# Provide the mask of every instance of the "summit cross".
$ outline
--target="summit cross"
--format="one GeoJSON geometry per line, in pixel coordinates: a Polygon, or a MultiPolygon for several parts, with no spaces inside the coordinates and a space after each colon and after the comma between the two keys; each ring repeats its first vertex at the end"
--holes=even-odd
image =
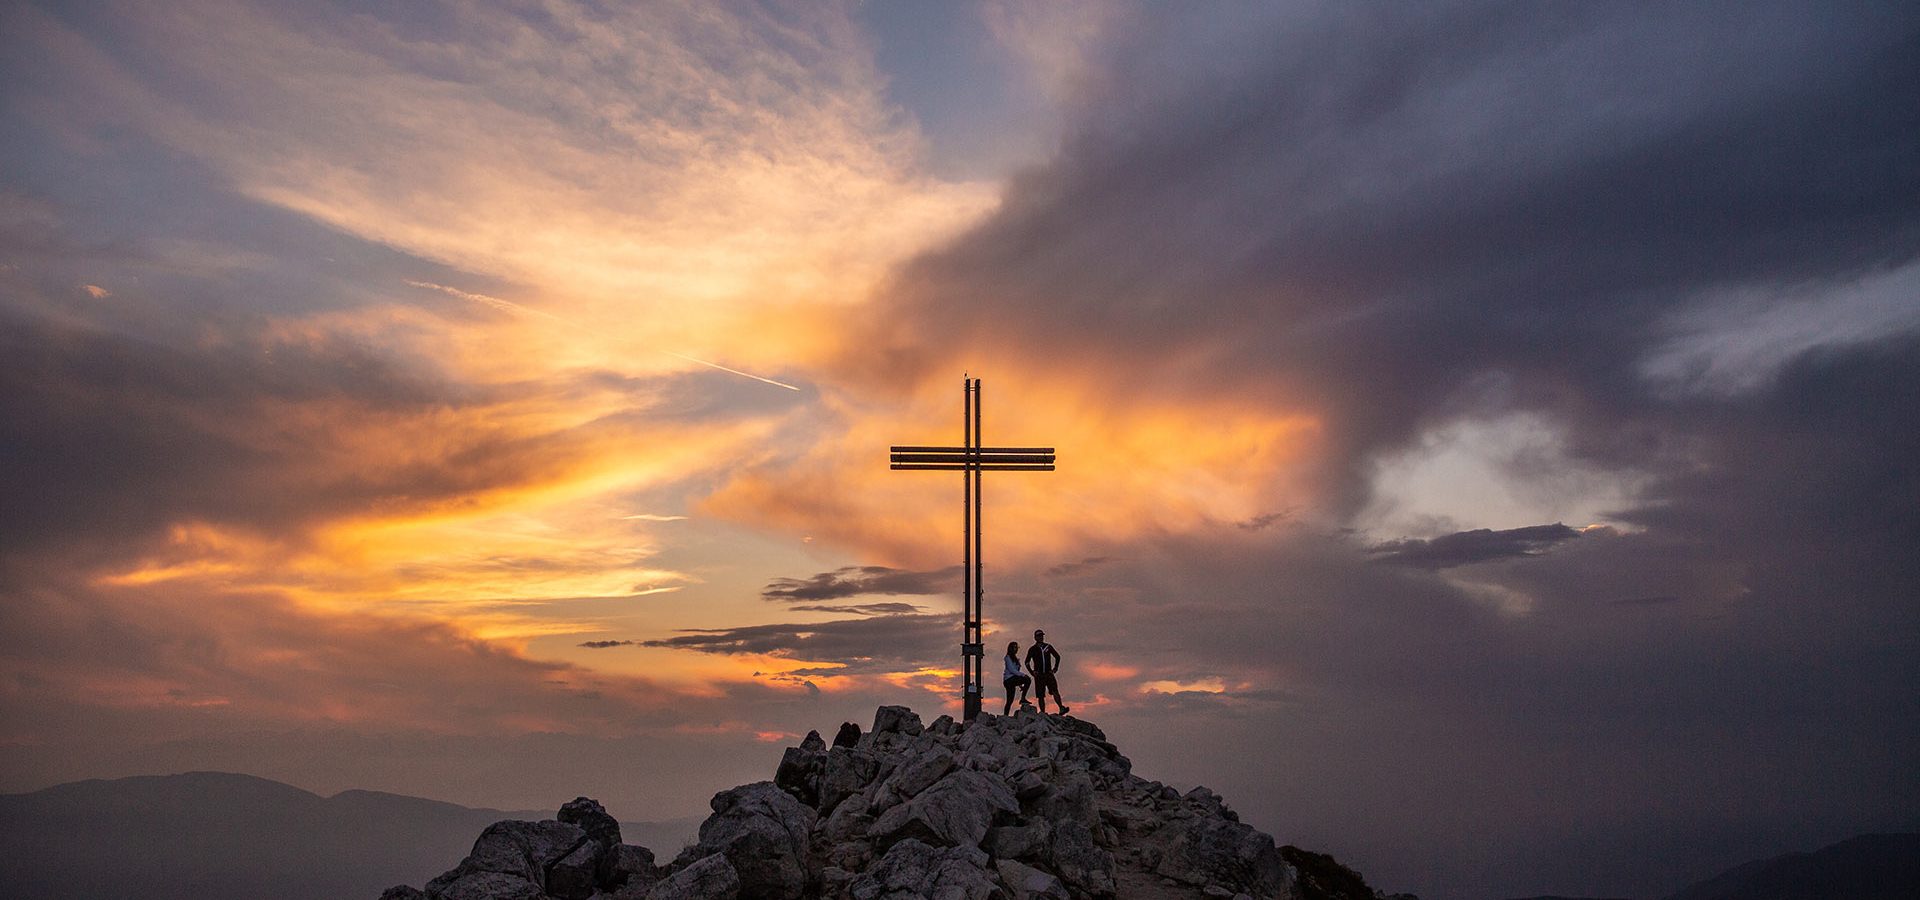
{"type": "Polygon", "coordinates": [[[981,511],[981,481],[985,471],[1054,471],[1055,453],[1052,447],[984,447],[981,440],[980,380],[967,377],[964,382],[963,446],[894,446],[889,449],[892,470],[963,471],[963,637],[961,648],[963,667],[963,720],[972,721],[980,713],[983,685],[984,653],[982,625],[983,581],[981,511]]]}

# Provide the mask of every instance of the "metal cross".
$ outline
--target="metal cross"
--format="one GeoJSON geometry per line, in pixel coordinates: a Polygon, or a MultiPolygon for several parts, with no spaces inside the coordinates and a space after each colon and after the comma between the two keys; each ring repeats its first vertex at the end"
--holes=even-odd
{"type": "Polygon", "coordinates": [[[891,446],[891,469],[898,470],[962,471],[964,520],[963,563],[963,607],[965,615],[961,648],[963,667],[963,720],[970,721],[977,717],[981,708],[984,660],[982,622],[983,579],[981,513],[981,480],[985,471],[1054,471],[1055,453],[1052,447],[983,447],[981,442],[980,379],[963,378],[965,407],[963,417],[964,446],[891,446]]]}

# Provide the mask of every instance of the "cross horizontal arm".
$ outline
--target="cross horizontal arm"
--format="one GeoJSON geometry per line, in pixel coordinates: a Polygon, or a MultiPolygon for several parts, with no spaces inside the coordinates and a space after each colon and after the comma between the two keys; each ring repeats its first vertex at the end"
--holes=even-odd
{"type": "Polygon", "coordinates": [[[1010,454],[1051,454],[1056,451],[1051,447],[986,447],[944,446],[894,446],[889,449],[891,453],[953,453],[957,454],[974,453],[985,455],[1010,454]]]}
{"type": "Polygon", "coordinates": [[[980,464],[1039,464],[1055,462],[1055,455],[1051,453],[982,455],[935,453],[892,453],[890,461],[896,463],[949,463],[972,462],[980,464]]]}

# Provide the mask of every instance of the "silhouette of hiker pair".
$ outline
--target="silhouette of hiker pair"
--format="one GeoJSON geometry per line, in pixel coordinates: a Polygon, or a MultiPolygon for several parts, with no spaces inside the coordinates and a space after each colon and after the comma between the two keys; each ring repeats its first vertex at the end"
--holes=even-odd
{"type": "Polygon", "coordinates": [[[1059,692],[1056,675],[1060,667],[1061,655],[1052,645],[1046,642],[1044,630],[1035,630],[1033,643],[1025,656],[1025,668],[1032,676],[1022,673],[1018,642],[1009,642],[1004,660],[1003,683],[1006,693],[1003,715],[1011,714],[1016,689],[1020,696],[1020,706],[1025,707],[1033,705],[1026,699],[1030,684],[1036,693],[1040,712],[1046,713],[1046,698],[1051,693],[1061,715],[1067,714],[1069,710],[1059,692]]]}

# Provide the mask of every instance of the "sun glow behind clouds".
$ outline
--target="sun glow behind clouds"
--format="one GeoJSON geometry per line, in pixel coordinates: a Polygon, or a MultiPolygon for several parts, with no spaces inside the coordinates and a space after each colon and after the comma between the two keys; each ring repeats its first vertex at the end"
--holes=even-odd
{"type": "Polygon", "coordinates": [[[798,408],[737,395],[701,398],[674,386],[685,371],[719,370],[783,393],[800,389],[779,376],[830,355],[842,337],[834,319],[864,301],[889,265],[983,214],[995,201],[990,184],[940,182],[919,172],[919,135],[889,107],[865,37],[842,8],[794,9],[780,15],[661,4],[608,11],[551,3],[535,21],[495,8],[451,11],[428,40],[405,11],[281,10],[216,2],[126,8],[112,46],[35,10],[22,23],[82,69],[85,104],[213,170],[243,194],[436,264],[363,288],[357,305],[262,309],[266,343],[316,347],[343,343],[395,354],[471,399],[418,413],[359,408],[324,397],[280,404],[249,441],[298,461],[306,483],[351,485],[369,501],[305,516],[272,533],[214,522],[185,522],[137,559],[103,569],[95,583],[121,591],[170,583],[217,591],[273,591],[315,614],[399,613],[441,620],[488,639],[515,642],[603,627],[554,610],[581,601],[669,595],[704,580],[663,560],[651,530],[681,519],[687,488],[757,455],[798,408]],[[659,512],[627,513],[642,494],[659,512]],[[731,413],[729,396],[749,398],[750,407],[731,413]],[[186,87],[218,83],[218,97],[186,87]]]}
{"type": "MultiPolygon", "coordinates": [[[[95,585],[121,593],[160,588],[283,598],[306,616],[411,616],[508,648],[603,671],[676,680],[891,686],[946,693],[957,672],[913,662],[892,673],[835,674],[836,662],[754,654],[731,658],[655,648],[580,649],[581,639],[652,640],[684,627],[749,625],[775,616],[754,591],[794,563],[949,563],[953,479],[891,472],[881,463],[890,442],[958,440],[951,359],[885,386],[847,371],[846,360],[866,350],[858,324],[896,264],[976,221],[998,202],[992,184],[943,182],[924,174],[919,133],[889,106],[865,38],[841,9],[791,11],[798,23],[691,7],[622,8],[605,20],[563,3],[537,24],[492,9],[460,10],[430,42],[404,22],[320,9],[307,16],[212,3],[127,8],[126,47],[105,45],[39,13],[26,14],[46,45],[82,63],[84,104],[195,161],[246,196],[406,256],[400,271],[328,273],[351,286],[327,302],[262,304],[242,327],[209,321],[196,337],[206,346],[257,346],[264,357],[355,348],[420,381],[416,404],[323,393],[271,400],[227,437],[282,464],[272,477],[233,490],[329,498],[262,523],[183,518],[170,535],[95,573],[95,585]],[[695,542],[713,522],[747,523],[761,535],[696,561],[663,538],[695,542]],[[218,99],[182,86],[222,83],[218,99]]],[[[1114,402],[1112,361],[1081,361],[1057,372],[1036,358],[981,356],[969,362],[990,376],[989,441],[1054,444],[1064,463],[1056,474],[992,480],[996,564],[1035,564],[1078,544],[1251,517],[1299,499],[1298,462],[1314,451],[1317,416],[1244,398],[1169,393],[1114,402]]],[[[270,256],[199,253],[231,269],[271,271],[270,256]]]]}
{"type": "MultiPolygon", "coordinates": [[[[988,445],[1055,446],[1060,463],[1053,473],[1004,473],[989,477],[984,491],[996,533],[1014,536],[993,546],[994,559],[1018,566],[1053,560],[1074,547],[1210,522],[1241,520],[1298,501],[1308,489],[1294,480],[1315,448],[1319,421],[1309,413],[1270,409],[1240,398],[1138,397],[1118,404],[1101,372],[1043,372],[1044,384],[1010,379],[987,381],[984,422],[988,445]]],[[[950,473],[894,472],[883,465],[887,446],[904,443],[960,443],[960,380],[928,378],[906,396],[886,396],[882,405],[839,393],[825,398],[835,423],[795,454],[774,458],[733,478],[706,502],[706,510],[784,530],[803,530],[891,565],[929,566],[949,558],[957,478],[950,473]]],[[[1004,371],[1037,371],[1033,366],[1008,366],[1004,371]]]]}

